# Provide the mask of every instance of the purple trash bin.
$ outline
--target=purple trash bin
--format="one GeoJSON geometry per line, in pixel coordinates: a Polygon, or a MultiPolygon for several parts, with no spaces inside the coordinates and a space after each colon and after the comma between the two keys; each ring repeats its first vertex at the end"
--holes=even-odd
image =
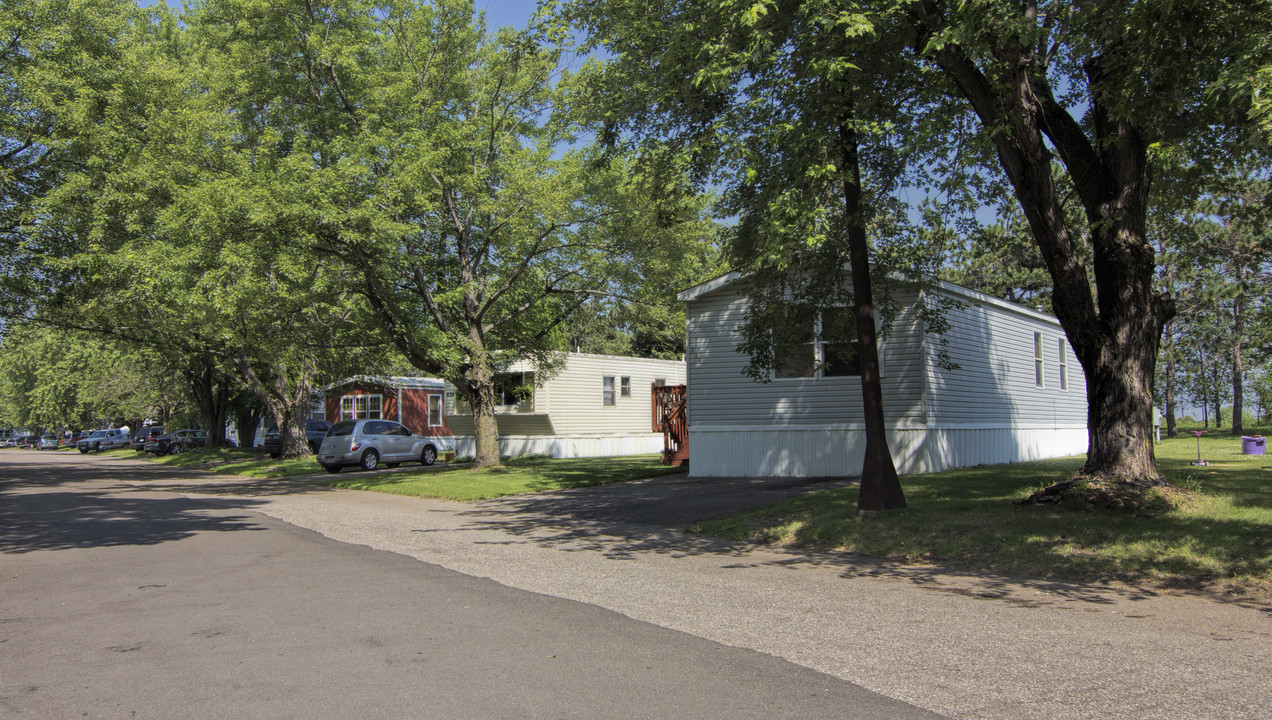
{"type": "Polygon", "coordinates": [[[1264,455],[1266,448],[1266,438],[1262,437],[1248,437],[1244,436],[1241,438],[1242,444],[1242,453],[1246,455],[1264,455]]]}

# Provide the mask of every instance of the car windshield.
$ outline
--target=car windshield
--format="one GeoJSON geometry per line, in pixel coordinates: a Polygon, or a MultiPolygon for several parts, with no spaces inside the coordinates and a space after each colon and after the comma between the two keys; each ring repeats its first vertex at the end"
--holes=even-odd
{"type": "Polygon", "coordinates": [[[328,436],[346,436],[351,435],[356,424],[356,421],[341,421],[332,426],[328,432],[328,436]]]}
{"type": "Polygon", "coordinates": [[[107,435],[106,431],[102,430],[98,430],[91,433],[89,437],[101,437],[107,435]]]}

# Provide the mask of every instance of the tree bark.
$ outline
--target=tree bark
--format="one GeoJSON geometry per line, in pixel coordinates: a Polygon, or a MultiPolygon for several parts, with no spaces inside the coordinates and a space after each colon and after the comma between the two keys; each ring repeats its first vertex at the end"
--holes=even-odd
{"type": "MultiPolygon", "coordinates": [[[[1004,37],[993,51],[991,77],[958,44],[947,43],[932,51],[932,58],[959,89],[990,134],[1000,163],[1025,214],[1054,284],[1054,309],[1087,380],[1089,450],[1081,474],[1095,479],[1159,483],[1152,440],[1152,383],[1163,324],[1175,313],[1173,300],[1154,291],[1155,255],[1145,236],[1149,175],[1147,145],[1131,120],[1108,115],[1098,90],[1106,72],[1100,58],[1091,58],[1086,67],[1091,87],[1092,136],[1056,101],[1032,51],[1017,38],[1004,37]],[[1087,216],[1094,261],[1089,273],[1080,246],[1066,222],[1053,175],[1053,149],[1074,180],[1075,190],[1087,216]],[[1097,297],[1090,292],[1093,278],[1097,297]]],[[[917,0],[911,7],[920,52],[929,38],[945,28],[943,9],[934,0],[917,0]]]]}
{"type": "Polygon", "coordinates": [[[848,220],[848,242],[850,258],[866,439],[866,444],[859,492],[858,511],[869,512],[906,508],[906,501],[888,444],[880,377],[866,230],[861,205],[860,166],[857,131],[846,125],[841,125],[840,132],[846,177],[844,183],[845,203],[848,220]]]}
{"type": "Polygon", "coordinates": [[[308,373],[302,370],[290,371],[285,363],[279,362],[267,370],[271,382],[267,385],[254,370],[251,360],[244,351],[234,352],[234,361],[242,381],[275,419],[280,437],[280,457],[287,459],[298,459],[312,454],[307,441],[306,424],[312,392],[308,373]]]}
{"type": "Polygon", "coordinates": [[[217,369],[215,361],[205,357],[192,369],[185,370],[184,375],[199,413],[201,425],[207,436],[208,445],[214,447],[225,447],[225,425],[228,402],[228,379],[217,369]]]}
{"type": "Polygon", "coordinates": [[[498,428],[495,416],[494,374],[490,367],[482,362],[475,362],[465,372],[461,388],[472,410],[474,427],[474,468],[501,465],[498,428]]]}

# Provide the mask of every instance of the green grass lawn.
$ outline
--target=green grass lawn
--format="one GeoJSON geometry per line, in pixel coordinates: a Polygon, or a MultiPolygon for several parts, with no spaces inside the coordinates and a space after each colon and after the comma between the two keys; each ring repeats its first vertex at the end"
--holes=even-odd
{"type": "Polygon", "coordinates": [[[1159,470],[1182,491],[1160,492],[1137,514],[1090,505],[1079,492],[1056,505],[1023,507],[1013,503],[1038,489],[1075,473],[1083,463],[1082,457],[974,468],[901,478],[909,508],[863,519],[856,514],[857,488],[831,489],[736,516],[696,524],[691,530],[741,540],[812,549],[845,551],[906,563],[935,563],[1018,576],[1095,581],[1121,581],[1157,587],[1199,590],[1272,602],[1272,456],[1241,455],[1241,441],[1223,431],[1202,438],[1200,452],[1210,467],[1190,466],[1197,453],[1196,439],[1190,434],[1156,445],[1159,470]]]}
{"type": "Polygon", "coordinates": [[[200,469],[216,473],[262,478],[273,478],[322,472],[322,468],[312,456],[294,460],[273,459],[259,449],[250,451],[231,448],[195,448],[177,455],[158,456],[129,449],[109,451],[102,455],[127,459],[141,459],[167,466],[200,469]]]}
{"type": "Polygon", "coordinates": [[[535,457],[509,459],[501,467],[476,469],[464,464],[436,466],[413,472],[381,473],[355,472],[347,469],[345,474],[330,476],[326,484],[338,487],[406,495],[469,501],[531,492],[602,485],[675,473],[682,469],[662,465],[658,455],[562,459],[535,457]]]}

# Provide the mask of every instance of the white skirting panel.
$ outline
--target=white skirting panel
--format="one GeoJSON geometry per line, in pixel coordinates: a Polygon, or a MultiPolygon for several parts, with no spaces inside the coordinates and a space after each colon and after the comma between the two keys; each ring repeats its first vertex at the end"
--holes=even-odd
{"type": "MultiPolygon", "coordinates": [[[[500,452],[502,457],[513,457],[525,455],[537,455],[550,456],[557,459],[579,457],[603,457],[661,453],[663,449],[663,437],[661,432],[629,435],[527,436],[506,436],[500,438],[500,452]]],[[[473,436],[456,436],[456,454],[458,458],[472,458],[475,454],[475,442],[473,436]]]]}
{"type": "MultiPolygon", "coordinates": [[[[823,477],[857,475],[861,471],[866,433],[861,428],[767,427],[696,430],[690,426],[690,477],[823,477]]],[[[961,427],[943,428],[898,428],[889,430],[889,445],[899,474],[923,473],[986,464],[1017,462],[1081,454],[1087,451],[1088,436],[1085,427],[961,427]]]]}

